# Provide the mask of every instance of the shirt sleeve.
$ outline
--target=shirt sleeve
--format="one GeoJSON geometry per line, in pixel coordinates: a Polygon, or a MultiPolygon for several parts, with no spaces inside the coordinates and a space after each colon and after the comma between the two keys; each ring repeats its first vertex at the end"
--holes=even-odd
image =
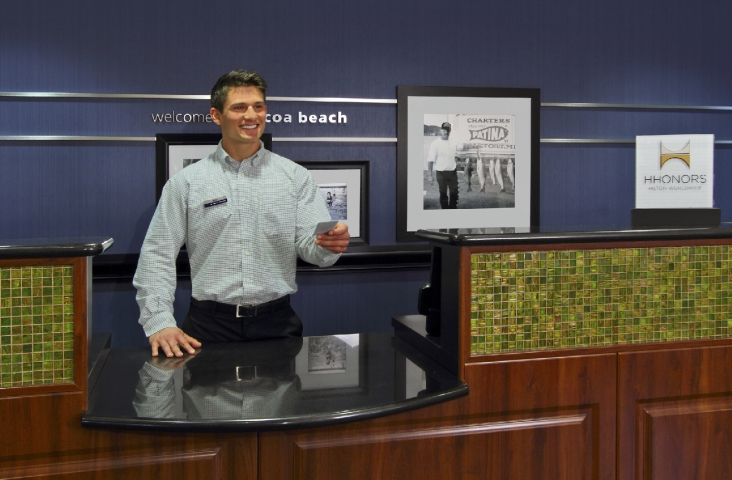
{"type": "Polygon", "coordinates": [[[177,326],[172,312],[176,286],[176,260],[181,247],[186,242],[187,222],[187,192],[186,183],[179,178],[174,177],[166,185],[146,235],[141,251],[136,272],[132,282],[137,291],[136,299],[140,309],[139,321],[148,337],[164,328],[177,326]]]}
{"type": "Polygon", "coordinates": [[[145,363],[139,372],[140,376],[140,380],[136,388],[135,396],[132,403],[138,417],[157,418],[174,418],[175,414],[175,397],[174,372],[160,369],[147,363],[145,363]]]}
{"type": "Polygon", "coordinates": [[[295,246],[297,254],[306,262],[323,267],[333,265],[341,255],[332,252],[314,243],[317,236],[313,234],[317,223],[330,220],[330,215],[317,185],[308,171],[303,168],[298,195],[298,204],[295,246]]]}
{"type": "Polygon", "coordinates": [[[436,162],[437,153],[436,142],[437,141],[433,141],[430,145],[429,151],[428,154],[428,162],[436,162]]]}

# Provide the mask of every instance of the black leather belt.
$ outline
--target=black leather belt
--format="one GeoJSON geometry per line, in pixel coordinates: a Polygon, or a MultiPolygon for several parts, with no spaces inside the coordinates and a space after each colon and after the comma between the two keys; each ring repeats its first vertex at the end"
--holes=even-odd
{"type": "Polygon", "coordinates": [[[253,317],[273,312],[286,307],[289,303],[289,294],[278,299],[268,302],[256,305],[243,304],[237,305],[226,304],[208,300],[201,301],[191,297],[191,304],[199,308],[208,310],[213,314],[218,313],[227,315],[231,315],[236,318],[253,317]]]}

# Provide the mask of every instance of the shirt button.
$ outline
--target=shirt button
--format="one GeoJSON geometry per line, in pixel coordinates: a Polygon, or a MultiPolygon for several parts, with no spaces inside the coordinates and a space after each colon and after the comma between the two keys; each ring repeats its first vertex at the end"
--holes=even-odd
{"type": "Polygon", "coordinates": [[[248,257],[250,256],[250,252],[246,251],[245,250],[244,255],[248,257]]]}

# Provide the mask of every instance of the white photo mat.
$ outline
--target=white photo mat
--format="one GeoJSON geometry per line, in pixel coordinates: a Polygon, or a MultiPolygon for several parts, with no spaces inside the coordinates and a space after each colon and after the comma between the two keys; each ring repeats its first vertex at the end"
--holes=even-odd
{"type": "Polygon", "coordinates": [[[509,227],[525,227],[530,225],[531,145],[531,98],[504,98],[430,97],[410,97],[408,107],[408,143],[407,202],[407,231],[413,232],[422,229],[462,228],[496,226],[509,227]],[[515,165],[516,187],[514,208],[457,209],[453,210],[425,210],[423,196],[423,178],[424,162],[423,158],[424,124],[425,114],[441,114],[458,114],[514,115],[516,119],[515,139],[516,150],[515,165]]]}

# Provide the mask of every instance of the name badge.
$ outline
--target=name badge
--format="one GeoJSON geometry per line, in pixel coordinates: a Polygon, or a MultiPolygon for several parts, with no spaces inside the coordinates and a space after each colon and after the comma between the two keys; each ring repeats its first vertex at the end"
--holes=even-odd
{"type": "Polygon", "coordinates": [[[204,204],[204,208],[206,208],[222,204],[227,203],[227,198],[223,197],[224,198],[215,199],[208,201],[204,204]]]}

